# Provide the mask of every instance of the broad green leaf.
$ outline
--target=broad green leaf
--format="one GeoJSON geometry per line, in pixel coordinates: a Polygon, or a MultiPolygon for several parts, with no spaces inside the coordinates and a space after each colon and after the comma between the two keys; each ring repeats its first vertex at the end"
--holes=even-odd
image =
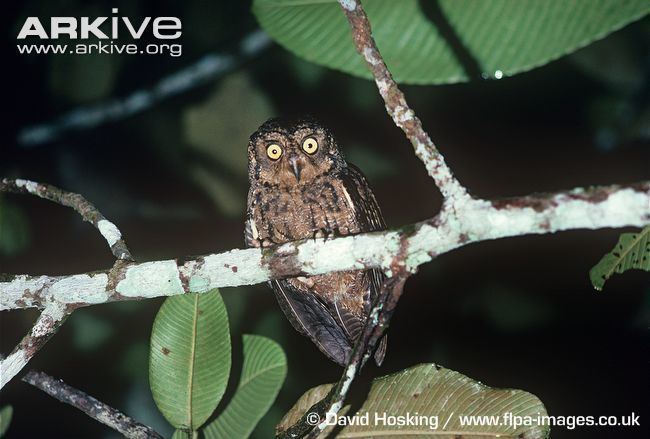
{"type": "Polygon", "coordinates": [[[176,429],[173,434],[171,438],[172,439],[187,439],[188,437],[192,438],[192,433],[184,430],[176,429]]]}
{"type": "Polygon", "coordinates": [[[224,393],[228,380],[231,364],[231,348],[227,312],[218,290],[202,294],[186,294],[167,298],[159,310],[153,325],[150,348],[149,371],[150,386],[156,404],[165,417],[175,428],[197,430],[211,415],[224,393]]]}
{"type": "MultiPolygon", "coordinates": [[[[529,70],[574,51],[642,17],[650,11],[650,2],[642,0],[442,0],[438,2],[413,0],[363,0],[363,5],[369,17],[377,44],[388,66],[398,82],[417,84],[455,83],[470,79],[464,66],[467,58],[484,75],[498,78],[529,70]]],[[[280,44],[297,55],[312,62],[358,76],[370,78],[369,71],[354,49],[348,24],[336,0],[254,0],[253,11],[261,26],[280,44]]]]}
{"type": "Polygon", "coordinates": [[[204,430],[205,439],[215,439],[219,438],[230,439],[247,438],[274,401],[284,381],[287,371],[286,357],[281,347],[273,341],[265,337],[250,335],[243,335],[243,353],[244,359],[242,372],[236,393],[224,411],[211,423],[204,430]]]}
{"type": "Polygon", "coordinates": [[[5,435],[10,425],[13,414],[13,409],[11,405],[6,405],[0,409],[0,438],[5,435]]]}
{"type": "Polygon", "coordinates": [[[598,290],[602,290],[605,283],[614,273],[622,273],[630,269],[637,269],[650,271],[650,226],[648,226],[641,231],[636,233],[622,233],[618,242],[612,251],[604,255],[600,261],[590,270],[590,278],[593,286],[598,290]]]}
{"type": "MultiPolygon", "coordinates": [[[[510,413],[513,419],[523,420],[527,415],[533,421],[548,415],[540,399],[531,394],[520,390],[490,388],[457,372],[442,368],[434,364],[423,364],[374,380],[366,400],[354,416],[366,425],[350,425],[343,428],[336,438],[361,437],[414,436],[450,439],[462,437],[481,438],[546,438],[549,434],[548,426],[529,425],[516,427],[506,420],[510,413]],[[411,419],[408,415],[417,417],[418,421],[405,425],[396,425],[389,419],[411,419]],[[481,418],[486,425],[480,425],[479,418],[467,419],[466,416],[482,417],[486,416],[491,418],[481,418]]],[[[301,416],[306,408],[319,401],[331,387],[320,386],[308,391],[286,415],[279,427],[284,429],[301,416]]]]}

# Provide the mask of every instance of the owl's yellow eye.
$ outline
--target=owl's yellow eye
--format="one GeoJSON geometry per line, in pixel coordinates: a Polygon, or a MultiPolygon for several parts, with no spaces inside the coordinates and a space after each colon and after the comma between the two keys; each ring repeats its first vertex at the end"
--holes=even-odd
{"type": "Polygon", "coordinates": [[[266,153],[267,151],[267,156],[272,160],[277,160],[281,157],[283,152],[281,147],[279,145],[275,144],[270,144],[267,148],[266,153]]]}
{"type": "Polygon", "coordinates": [[[303,141],[302,148],[307,154],[314,154],[318,149],[318,144],[317,140],[311,137],[308,137],[303,141]]]}

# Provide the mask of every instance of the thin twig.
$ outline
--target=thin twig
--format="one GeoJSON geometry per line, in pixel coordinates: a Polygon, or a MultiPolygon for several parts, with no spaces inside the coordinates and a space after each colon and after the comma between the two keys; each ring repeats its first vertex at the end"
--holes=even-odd
{"type": "Polygon", "coordinates": [[[360,0],[338,0],[349,22],[356,50],[365,60],[373,76],[379,91],[386,105],[386,110],[398,127],[402,129],[413,146],[416,154],[425,165],[428,172],[443,195],[447,206],[451,206],[469,197],[467,189],[456,179],[430,137],[424,130],[421,122],[407,103],[404,94],[398,87],[386,65],[375,42],[371,32],[371,26],[361,4],[360,0]]]}
{"type": "Polygon", "coordinates": [[[181,70],[161,79],[151,88],[138,90],[123,98],[111,100],[94,105],[77,108],[52,121],[28,127],[20,131],[17,142],[27,147],[31,147],[55,140],[68,131],[90,129],[108,122],[124,119],[147,110],[162,100],[175,96],[202,85],[232,70],[260,53],[271,45],[271,40],[262,30],[256,30],[245,37],[240,44],[236,54],[222,53],[214,53],[204,56],[194,63],[181,70]]]}
{"type": "Polygon", "coordinates": [[[142,439],[151,438],[162,439],[162,436],[150,427],[140,423],[126,415],[78,389],[72,387],[60,380],[54,378],[42,372],[36,371],[28,371],[21,380],[41,390],[59,401],[70,405],[82,411],[92,418],[120,433],[130,439],[142,439]]]}
{"type": "Polygon", "coordinates": [[[327,427],[342,407],[351,385],[361,368],[372,354],[378,342],[387,328],[398,301],[403,291],[404,284],[410,274],[405,268],[405,260],[394,260],[393,276],[385,280],[382,286],[380,294],[376,299],[364,325],[363,331],[355,343],[351,356],[345,367],[341,378],[322,400],[311,406],[295,424],[277,435],[277,439],[308,438],[316,438],[327,427]],[[314,423],[313,414],[317,414],[320,419],[320,423],[314,423]]]}
{"type": "Polygon", "coordinates": [[[66,306],[62,305],[57,302],[52,302],[41,313],[29,332],[6,358],[0,359],[0,389],[26,366],[31,359],[47,342],[58,330],[67,318],[70,313],[66,306]]]}
{"type": "Polygon", "coordinates": [[[50,185],[19,179],[14,180],[5,178],[0,181],[0,192],[6,192],[36,195],[37,196],[71,208],[81,215],[84,221],[90,222],[97,229],[107,242],[112,253],[117,259],[127,261],[134,261],[128,249],[119,229],[111,222],[106,219],[93,204],[89,202],[82,196],[78,194],[65,191],[50,185]]]}

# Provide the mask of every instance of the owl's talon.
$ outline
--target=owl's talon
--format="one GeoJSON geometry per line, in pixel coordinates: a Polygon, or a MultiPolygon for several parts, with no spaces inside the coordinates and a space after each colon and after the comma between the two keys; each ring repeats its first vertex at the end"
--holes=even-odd
{"type": "Polygon", "coordinates": [[[327,233],[324,229],[320,229],[314,232],[313,233],[313,238],[314,240],[323,239],[323,238],[327,239],[327,233]]]}
{"type": "Polygon", "coordinates": [[[322,228],[314,232],[313,233],[313,240],[322,239],[326,241],[333,239],[339,236],[335,231],[339,229],[329,231],[323,228],[322,228]]]}
{"type": "Polygon", "coordinates": [[[262,248],[267,248],[272,246],[276,244],[268,238],[265,238],[261,240],[258,240],[259,243],[262,248]]]}

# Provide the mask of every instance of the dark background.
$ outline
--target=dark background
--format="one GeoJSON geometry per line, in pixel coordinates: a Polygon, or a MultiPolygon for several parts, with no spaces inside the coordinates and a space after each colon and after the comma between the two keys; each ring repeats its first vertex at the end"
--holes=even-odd
{"type": "MultiPolygon", "coordinates": [[[[309,64],[274,45],[236,69],[182,95],[167,99],[142,113],[88,130],[67,132],[52,142],[27,147],[16,139],[22,128],[54,119],[70,109],[119,97],[149,86],[211,52],[235,53],[238,42],[257,26],[246,2],[93,2],[93,7],[79,1],[60,2],[30,1],[8,14],[5,28],[3,137],[0,147],[0,176],[32,179],[83,194],[119,226],[136,260],[143,261],[209,253],[242,246],[246,187],[245,138],[270,115],[312,113],[332,127],[346,155],[367,174],[391,228],[432,216],[440,206],[440,197],[408,142],[388,117],[373,83],[309,64]],[[183,21],[183,56],[18,56],[14,38],[27,15],[109,15],[111,6],[130,17],[173,15],[183,21]]],[[[635,272],[615,276],[599,294],[590,285],[587,272],[615,243],[620,230],[600,230],[517,238],[471,245],[435,259],[410,280],[390,327],[390,342],[384,366],[366,368],[356,392],[364,390],[363,381],[420,363],[433,361],[491,386],[520,388],[539,396],[551,415],[641,415],[642,428],[553,428],[553,438],[645,438],[649,429],[649,363],[650,289],[647,274],[635,272]]],[[[443,86],[404,86],[406,96],[459,179],[480,197],[502,197],[596,184],[629,183],[650,177],[649,22],[646,18],[568,57],[515,77],[443,86]]],[[[99,306],[78,310],[30,364],[106,402],[166,434],[172,432],[153,404],[147,381],[148,337],[162,299],[99,306]]],[[[98,233],[70,210],[33,197],[8,195],[1,198],[0,272],[60,275],[109,268],[114,260],[98,233]]],[[[289,375],[274,406],[255,432],[255,437],[268,437],[275,422],[307,388],[339,378],[339,369],[289,326],[264,285],[221,290],[229,309],[237,372],[238,341],[242,333],[262,334],[278,340],[287,351],[289,375]]],[[[15,406],[8,437],[115,437],[114,433],[78,411],[15,379],[1,392],[1,403],[15,406]]],[[[37,317],[35,310],[0,313],[0,351],[8,354],[37,317]]]]}

